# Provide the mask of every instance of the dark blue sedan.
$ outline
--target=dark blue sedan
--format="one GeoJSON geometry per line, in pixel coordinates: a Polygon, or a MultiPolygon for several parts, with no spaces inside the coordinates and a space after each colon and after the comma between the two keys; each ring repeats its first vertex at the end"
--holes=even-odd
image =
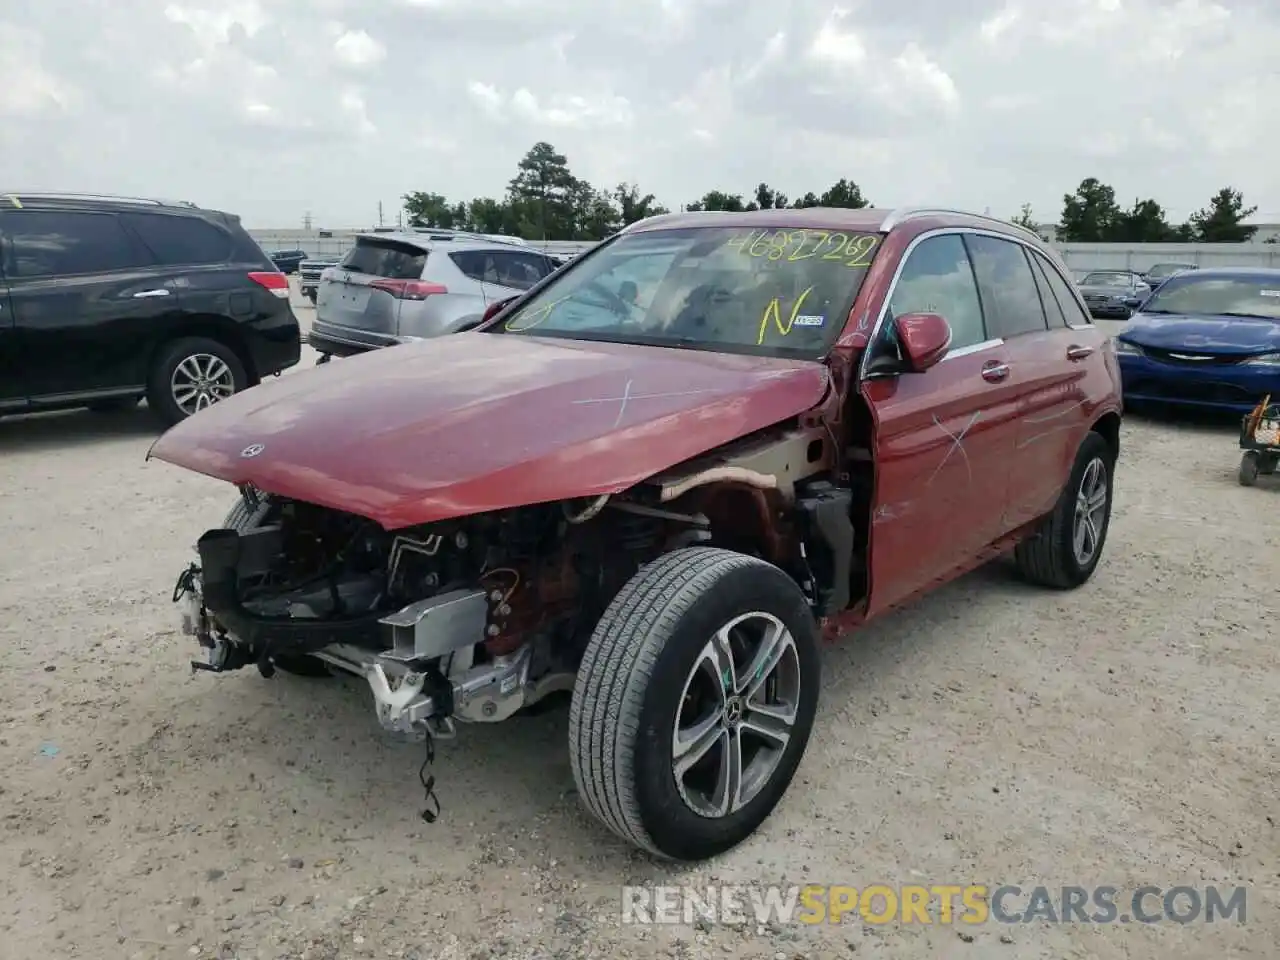
{"type": "Polygon", "coordinates": [[[1267,394],[1280,397],[1280,269],[1221,268],[1182,273],[1169,278],[1139,308],[1116,338],[1126,402],[1172,404],[1248,412],[1267,394]]]}

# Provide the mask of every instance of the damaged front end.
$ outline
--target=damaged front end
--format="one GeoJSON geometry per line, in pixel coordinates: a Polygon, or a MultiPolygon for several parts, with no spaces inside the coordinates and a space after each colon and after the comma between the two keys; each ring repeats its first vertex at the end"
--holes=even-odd
{"type": "Polygon", "coordinates": [[[252,496],[228,518],[228,526],[207,531],[196,543],[199,560],[181,574],[173,596],[181,608],[183,633],[196,638],[207,654],[192,669],[220,672],[255,666],[265,675],[311,663],[360,677],[368,683],[382,728],[412,739],[455,736],[455,722],[498,722],[556,691],[570,691],[593,623],[611,596],[640,565],[677,539],[691,543],[703,538],[697,518],[631,504],[614,505],[599,522],[585,523],[601,511],[561,504],[536,505],[392,534],[369,520],[301,502],[252,496]]]}

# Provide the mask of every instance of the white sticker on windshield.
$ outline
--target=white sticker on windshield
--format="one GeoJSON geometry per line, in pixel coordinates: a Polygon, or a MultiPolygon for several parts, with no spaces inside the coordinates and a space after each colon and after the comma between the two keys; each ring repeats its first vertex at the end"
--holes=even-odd
{"type": "Polygon", "coordinates": [[[804,327],[822,327],[825,323],[825,315],[799,315],[795,318],[794,325],[804,327]]]}
{"type": "Polygon", "coordinates": [[[1267,290],[1265,289],[1260,291],[1260,295],[1266,297],[1280,297],[1280,290],[1267,290]]]}

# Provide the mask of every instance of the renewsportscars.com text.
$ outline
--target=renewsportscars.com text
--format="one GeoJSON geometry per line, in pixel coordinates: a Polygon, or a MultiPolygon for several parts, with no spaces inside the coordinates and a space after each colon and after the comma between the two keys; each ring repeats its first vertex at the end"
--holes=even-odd
{"type": "Polygon", "coordinates": [[[911,885],[874,884],[863,887],[812,884],[791,887],[726,885],[696,888],[673,886],[635,886],[622,889],[622,922],[634,924],[692,924],[703,922],[730,924],[838,924],[847,922],[956,925],[1051,923],[1056,924],[1126,924],[1246,922],[1247,900],[1245,887],[1141,886],[1127,890],[1116,886],[1076,886],[951,884],[911,885]]]}

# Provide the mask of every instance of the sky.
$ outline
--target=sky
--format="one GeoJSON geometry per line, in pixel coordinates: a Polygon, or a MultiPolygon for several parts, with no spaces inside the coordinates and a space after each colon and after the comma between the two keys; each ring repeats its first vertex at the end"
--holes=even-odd
{"type": "Polygon", "coordinates": [[[1280,222],[1280,58],[1280,2],[1258,0],[841,0],[471,0],[42,0],[0,7],[0,190],[69,190],[178,198],[238,213],[250,228],[296,228],[309,212],[316,227],[364,227],[395,219],[403,193],[437,191],[455,200],[501,195],[527,148],[543,139],[565,154],[574,173],[602,188],[632,181],[673,209],[714,188],[747,194],[762,180],[793,197],[848,176],[876,206],[931,202],[1012,217],[1027,202],[1040,222],[1057,222],[1064,195],[1090,175],[1112,185],[1123,204],[1151,196],[1182,220],[1224,185],[1240,189],[1261,218],[1280,222]]]}

